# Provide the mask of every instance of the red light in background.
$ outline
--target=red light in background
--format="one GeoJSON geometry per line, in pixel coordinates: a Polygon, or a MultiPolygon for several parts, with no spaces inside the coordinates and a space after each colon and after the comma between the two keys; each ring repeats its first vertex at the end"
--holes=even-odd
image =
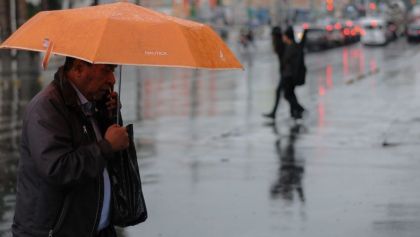
{"type": "Polygon", "coordinates": [[[376,60],[375,59],[371,59],[370,62],[370,69],[372,73],[375,72],[376,72],[377,68],[376,60]]]}
{"type": "Polygon", "coordinates": [[[372,10],[376,10],[376,3],[370,3],[369,6],[370,9],[372,10]]]}
{"type": "Polygon", "coordinates": [[[374,28],[376,28],[378,24],[379,23],[375,21],[371,21],[371,26],[374,28]]]}
{"type": "Polygon", "coordinates": [[[334,6],[332,5],[327,5],[327,11],[333,11],[334,10],[334,6]]]}
{"type": "Polygon", "coordinates": [[[349,66],[348,59],[349,55],[348,50],[349,49],[345,48],[343,50],[342,56],[343,68],[343,72],[344,76],[347,76],[349,73],[349,66]]]}
{"type": "Polygon", "coordinates": [[[365,73],[365,61],[364,52],[362,50],[358,49],[358,53],[359,59],[358,57],[359,63],[359,74],[361,75],[365,73]]]}
{"type": "Polygon", "coordinates": [[[319,94],[320,96],[324,96],[325,94],[325,88],[323,86],[319,86],[319,94]]]}
{"type": "Polygon", "coordinates": [[[309,28],[309,24],[307,23],[303,23],[302,26],[303,29],[308,29],[309,28]]]}
{"type": "Polygon", "coordinates": [[[334,0],[326,0],[326,7],[327,11],[333,11],[334,9],[334,0]]]}
{"type": "Polygon", "coordinates": [[[333,82],[332,78],[333,74],[333,69],[331,65],[329,63],[326,68],[326,84],[328,89],[329,89],[333,86],[333,82]]]}
{"type": "Polygon", "coordinates": [[[349,36],[351,32],[349,31],[351,30],[346,28],[344,31],[344,35],[347,36],[349,36]]]}
{"type": "Polygon", "coordinates": [[[333,26],[331,25],[327,25],[326,28],[327,31],[332,31],[333,30],[333,26]]]}
{"type": "Polygon", "coordinates": [[[334,27],[335,27],[336,30],[340,30],[342,27],[343,26],[339,23],[336,23],[334,27]]]}

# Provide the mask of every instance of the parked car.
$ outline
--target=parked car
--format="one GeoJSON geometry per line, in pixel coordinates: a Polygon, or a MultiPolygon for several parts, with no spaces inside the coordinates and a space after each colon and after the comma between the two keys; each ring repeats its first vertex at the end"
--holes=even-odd
{"type": "Polygon", "coordinates": [[[367,17],[360,20],[360,24],[362,28],[361,42],[365,45],[386,45],[393,37],[392,32],[390,31],[386,21],[382,18],[378,17],[367,17]]]}
{"type": "Polygon", "coordinates": [[[344,25],[343,26],[342,20],[339,19],[334,17],[329,16],[327,17],[321,18],[317,21],[320,26],[324,27],[327,32],[327,36],[330,47],[334,47],[341,46],[345,44],[345,37],[343,33],[343,29],[344,25]]]}
{"type": "Polygon", "coordinates": [[[344,36],[342,32],[342,26],[340,22],[332,22],[334,23],[327,24],[325,27],[325,28],[327,32],[328,39],[331,45],[334,46],[339,46],[344,45],[345,40],[344,36]]]}
{"type": "Polygon", "coordinates": [[[309,51],[313,51],[322,50],[326,49],[330,47],[330,43],[328,38],[328,34],[325,28],[321,27],[312,27],[314,26],[306,28],[305,31],[305,40],[304,47],[309,51]]]}
{"type": "Polygon", "coordinates": [[[420,20],[417,20],[412,22],[407,25],[406,36],[408,42],[411,42],[420,40],[420,20]]]}
{"type": "Polygon", "coordinates": [[[360,41],[361,27],[351,20],[343,20],[342,23],[342,33],[344,37],[344,42],[345,44],[349,44],[354,43],[360,41]]]}

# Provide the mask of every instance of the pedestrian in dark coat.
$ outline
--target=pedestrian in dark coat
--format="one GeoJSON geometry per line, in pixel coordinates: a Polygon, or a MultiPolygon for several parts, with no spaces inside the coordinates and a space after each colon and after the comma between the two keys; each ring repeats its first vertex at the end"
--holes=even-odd
{"type": "Polygon", "coordinates": [[[283,90],[285,99],[289,102],[290,108],[290,113],[291,117],[295,119],[302,118],[302,114],[304,109],[299,103],[294,91],[296,86],[294,78],[296,74],[297,63],[298,63],[299,46],[296,44],[294,36],[294,31],[292,27],[288,27],[282,36],[284,47],[282,51],[282,55],[280,58],[280,63],[281,79],[277,88],[276,97],[275,103],[272,112],[263,115],[273,119],[275,118],[281,94],[283,90]]]}
{"type": "Polygon", "coordinates": [[[65,65],[56,72],[54,79],[47,87],[35,96],[27,106],[23,122],[21,146],[21,159],[19,159],[15,215],[12,227],[13,237],[44,237],[48,236],[67,237],[115,237],[116,235],[110,216],[111,193],[109,176],[107,170],[107,161],[113,158],[114,152],[126,149],[130,143],[126,129],[113,123],[112,116],[117,106],[117,93],[111,92],[115,81],[113,71],[116,66],[101,64],[91,64],[77,59],[67,58],[65,65]],[[94,101],[97,105],[93,106],[94,101]]]}

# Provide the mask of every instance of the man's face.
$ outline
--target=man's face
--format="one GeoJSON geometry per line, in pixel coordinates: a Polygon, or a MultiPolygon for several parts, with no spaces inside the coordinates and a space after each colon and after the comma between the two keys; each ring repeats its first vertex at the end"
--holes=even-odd
{"type": "Polygon", "coordinates": [[[115,68],[115,65],[101,64],[94,64],[87,67],[82,74],[85,80],[86,84],[84,84],[84,89],[85,95],[88,100],[97,100],[101,99],[104,95],[112,90],[115,83],[115,78],[113,73],[115,68]]]}

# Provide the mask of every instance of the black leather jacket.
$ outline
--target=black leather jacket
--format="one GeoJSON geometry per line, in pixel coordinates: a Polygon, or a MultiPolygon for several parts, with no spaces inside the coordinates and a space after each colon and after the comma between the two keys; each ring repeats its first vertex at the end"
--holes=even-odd
{"type": "MultiPolygon", "coordinates": [[[[86,237],[95,236],[101,212],[103,195],[103,173],[107,160],[113,156],[110,144],[104,140],[97,142],[91,124],[79,107],[77,95],[71,85],[64,77],[63,69],[59,69],[55,75],[54,81],[32,99],[28,105],[24,116],[21,145],[21,157],[19,161],[15,215],[12,227],[13,236],[20,237],[45,237],[49,236],[70,237],[86,237]]],[[[110,122],[104,110],[99,110],[98,120],[103,134],[110,122]]]]}
{"type": "Polygon", "coordinates": [[[283,55],[281,59],[281,71],[282,79],[285,83],[289,83],[293,84],[292,82],[293,80],[294,72],[297,66],[298,54],[299,53],[297,43],[293,43],[285,46],[285,49],[283,55]]]}

